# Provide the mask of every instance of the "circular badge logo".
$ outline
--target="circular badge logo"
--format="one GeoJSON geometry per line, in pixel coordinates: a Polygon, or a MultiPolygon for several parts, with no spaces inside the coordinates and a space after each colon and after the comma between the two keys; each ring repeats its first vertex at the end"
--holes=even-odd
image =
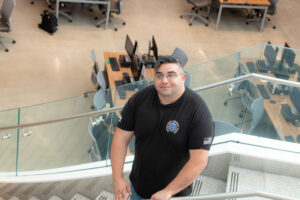
{"type": "Polygon", "coordinates": [[[177,133],[179,129],[179,125],[177,121],[173,120],[172,120],[168,122],[166,126],[166,130],[167,132],[171,132],[171,133],[175,134],[177,133]]]}

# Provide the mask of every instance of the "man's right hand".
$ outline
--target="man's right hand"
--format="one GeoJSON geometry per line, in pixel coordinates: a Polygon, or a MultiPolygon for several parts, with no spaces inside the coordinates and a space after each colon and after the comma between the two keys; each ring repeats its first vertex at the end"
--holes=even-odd
{"type": "Polygon", "coordinates": [[[127,191],[131,196],[131,190],[129,184],[122,178],[121,178],[117,180],[114,180],[113,186],[114,190],[114,200],[126,200],[126,195],[127,191]]]}

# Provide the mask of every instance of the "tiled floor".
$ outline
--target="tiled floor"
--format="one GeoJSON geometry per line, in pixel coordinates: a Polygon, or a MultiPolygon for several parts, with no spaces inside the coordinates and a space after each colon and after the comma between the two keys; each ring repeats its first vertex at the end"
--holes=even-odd
{"type": "Polygon", "coordinates": [[[12,32],[0,34],[14,37],[18,43],[9,46],[11,52],[5,53],[1,48],[0,55],[0,110],[36,104],[78,95],[94,89],[89,78],[92,66],[92,61],[89,54],[93,47],[100,64],[104,62],[103,51],[115,51],[120,52],[124,51],[125,37],[128,33],[133,40],[138,40],[141,51],[146,53],[148,46],[148,42],[154,34],[161,54],[170,54],[175,47],[180,47],[188,53],[189,59],[188,66],[221,56],[258,44],[270,41],[275,44],[282,45],[287,41],[293,48],[300,48],[300,30],[298,24],[300,1],[290,0],[279,1],[277,14],[272,17],[272,21],[278,28],[274,31],[270,24],[266,23],[263,33],[259,33],[257,24],[246,25],[241,11],[237,10],[233,13],[229,10],[224,10],[222,17],[219,31],[215,32],[215,26],[217,14],[216,9],[212,10],[210,23],[208,27],[200,24],[190,27],[186,19],[179,19],[180,13],[189,11],[191,6],[183,0],[124,0],[124,11],[120,16],[128,23],[116,32],[111,29],[95,28],[96,21],[92,18],[100,12],[95,8],[93,13],[81,8],[81,5],[69,6],[73,11],[73,23],[69,23],[62,16],[59,20],[60,25],[57,32],[52,36],[38,28],[41,18],[40,13],[47,8],[44,0],[36,0],[35,4],[31,5],[28,0],[18,0],[12,21],[13,27],[12,32]]]}

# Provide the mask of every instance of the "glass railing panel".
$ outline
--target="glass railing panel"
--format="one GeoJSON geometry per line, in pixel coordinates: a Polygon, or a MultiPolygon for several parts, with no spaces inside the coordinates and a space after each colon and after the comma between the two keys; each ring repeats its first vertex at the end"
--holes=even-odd
{"type": "Polygon", "coordinates": [[[17,155],[18,149],[18,130],[16,129],[12,129],[8,130],[1,131],[0,148],[1,153],[0,160],[0,172],[5,174],[5,176],[8,175],[16,175],[16,169],[17,165],[16,165],[18,157],[18,153],[17,155]]]}
{"type": "MultiPolygon", "coordinates": [[[[15,173],[16,169],[17,152],[18,138],[18,130],[16,129],[11,129],[7,130],[1,130],[0,133],[0,150],[2,153],[0,157],[0,172],[11,172],[15,173]]],[[[19,123],[19,109],[11,109],[9,110],[5,110],[0,112],[0,127],[18,125],[19,123]]]]}
{"type": "Polygon", "coordinates": [[[80,96],[70,98],[42,104],[31,106],[21,108],[20,113],[20,120],[21,124],[34,122],[54,119],[73,115],[83,113],[94,111],[90,108],[93,104],[94,96],[95,96],[95,92],[90,92],[92,93],[86,93],[80,96]]]}
{"type": "Polygon", "coordinates": [[[206,103],[212,115],[215,125],[215,132],[216,136],[232,133],[241,133],[241,128],[240,128],[243,123],[243,119],[240,114],[243,112],[242,91],[243,82],[238,82],[236,83],[223,85],[221,86],[197,92],[203,99],[206,103]]]}
{"type": "Polygon", "coordinates": [[[241,58],[242,64],[246,71],[246,73],[257,73],[273,77],[289,80],[296,81],[300,80],[299,74],[294,72],[300,71],[300,68],[298,64],[300,60],[300,56],[297,57],[297,54],[299,54],[299,50],[278,46],[274,45],[266,44],[263,49],[258,48],[256,53],[261,52],[260,57],[257,58],[249,56],[249,51],[241,51],[241,58]]]}
{"type": "Polygon", "coordinates": [[[139,81],[124,85],[121,85],[117,87],[112,89],[114,91],[113,100],[114,103],[113,103],[115,107],[125,105],[129,98],[137,92],[143,89],[151,84],[149,80],[142,80],[140,81],[139,81]]]}
{"type": "Polygon", "coordinates": [[[105,161],[97,164],[97,167],[101,167],[106,166],[107,150],[110,137],[109,135],[111,131],[107,113],[101,115],[96,115],[52,123],[23,128],[20,132],[19,153],[18,172],[44,170],[66,167],[90,163],[97,161],[105,161]]]}
{"type": "Polygon", "coordinates": [[[226,80],[235,76],[236,70],[239,65],[238,57],[238,53],[234,53],[234,54],[229,55],[219,58],[206,62],[191,66],[185,68],[185,72],[186,70],[191,76],[191,83],[190,88],[194,88],[210,84],[221,81],[226,80]]]}
{"type": "Polygon", "coordinates": [[[286,85],[257,80],[249,80],[247,84],[252,86],[245,94],[244,101],[247,102],[243,116],[245,122],[242,128],[244,133],[261,137],[300,143],[300,89],[297,87],[291,87],[286,85]],[[265,92],[261,89],[259,87],[265,88],[265,92]]]}

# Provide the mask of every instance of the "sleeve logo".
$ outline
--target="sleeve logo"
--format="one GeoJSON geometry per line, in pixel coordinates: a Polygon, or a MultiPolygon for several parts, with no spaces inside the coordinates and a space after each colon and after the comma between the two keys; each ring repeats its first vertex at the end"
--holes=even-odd
{"type": "Polygon", "coordinates": [[[179,129],[179,125],[177,121],[173,120],[172,120],[168,122],[166,126],[166,131],[169,133],[170,132],[174,134],[175,134],[177,133],[179,129]]]}

